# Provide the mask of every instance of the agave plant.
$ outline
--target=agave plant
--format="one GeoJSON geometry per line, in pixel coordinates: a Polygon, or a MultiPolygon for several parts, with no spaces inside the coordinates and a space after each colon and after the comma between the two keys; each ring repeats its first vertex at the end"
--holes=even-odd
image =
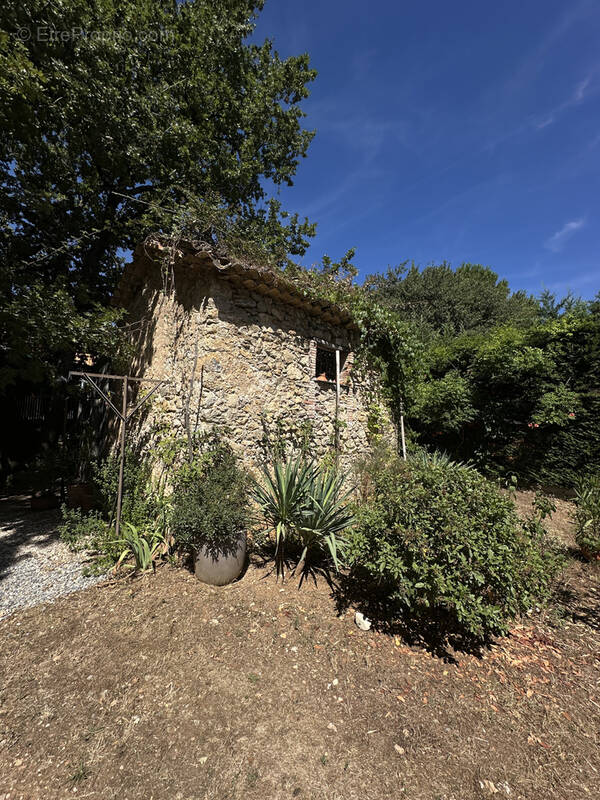
{"type": "Polygon", "coordinates": [[[347,503],[348,498],[352,490],[342,491],[346,477],[332,470],[322,472],[318,471],[314,476],[309,487],[306,501],[297,521],[297,531],[304,547],[296,571],[306,570],[308,551],[325,545],[329,551],[336,570],[339,570],[338,554],[344,547],[343,531],[353,524],[354,518],[347,503]]]}
{"type": "Polygon", "coordinates": [[[252,494],[260,509],[262,517],[267,526],[267,532],[275,532],[276,550],[275,556],[278,574],[283,571],[285,542],[294,532],[296,524],[305,505],[308,491],[314,480],[317,471],[314,465],[305,463],[301,458],[285,464],[279,461],[275,462],[272,473],[267,467],[263,471],[264,484],[254,482],[252,494]]]}
{"type": "Polygon", "coordinates": [[[339,566],[338,554],[343,544],[341,534],[354,520],[345,503],[350,492],[342,492],[344,477],[331,471],[322,472],[318,467],[299,458],[286,464],[275,462],[272,473],[266,468],[263,475],[264,484],[255,483],[253,495],[260,509],[262,517],[267,524],[267,531],[275,533],[277,573],[283,572],[285,543],[290,538],[297,538],[304,547],[295,571],[305,570],[309,550],[326,545],[337,570],[339,566]]]}
{"type": "Polygon", "coordinates": [[[469,461],[465,462],[453,460],[449,454],[445,451],[436,450],[431,451],[423,450],[416,455],[417,460],[424,465],[436,468],[440,467],[445,468],[461,468],[470,470],[475,469],[474,465],[469,461]]]}
{"type": "Polygon", "coordinates": [[[154,568],[156,558],[168,551],[168,542],[165,534],[160,531],[140,532],[132,523],[124,523],[125,532],[123,538],[117,542],[125,546],[115,565],[116,572],[124,561],[132,555],[134,559],[134,570],[147,571],[154,568]]]}

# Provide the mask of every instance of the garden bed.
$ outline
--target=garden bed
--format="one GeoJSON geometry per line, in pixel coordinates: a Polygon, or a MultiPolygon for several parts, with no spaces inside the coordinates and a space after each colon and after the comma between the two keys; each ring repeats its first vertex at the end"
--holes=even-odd
{"type": "MultiPolygon", "coordinates": [[[[537,616],[513,627],[512,634],[479,655],[448,651],[443,658],[391,634],[358,631],[351,608],[342,612],[326,581],[280,584],[256,558],[239,582],[216,590],[198,583],[188,571],[164,566],[154,575],[99,586],[14,615],[0,623],[0,772],[4,797],[173,798],[374,798],[404,797],[427,800],[464,800],[491,797],[571,799],[596,796],[600,779],[598,730],[600,659],[600,571],[573,559],[561,592],[561,602],[551,616],[537,616]]],[[[570,538],[566,523],[558,532],[570,538]]]]}

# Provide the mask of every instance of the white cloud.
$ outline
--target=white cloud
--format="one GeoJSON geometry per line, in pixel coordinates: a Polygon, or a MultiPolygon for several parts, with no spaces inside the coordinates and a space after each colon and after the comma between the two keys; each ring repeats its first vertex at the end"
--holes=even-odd
{"type": "Polygon", "coordinates": [[[552,109],[540,120],[533,123],[535,128],[539,130],[543,129],[554,123],[563,112],[582,103],[589,93],[589,88],[595,73],[599,70],[597,68],[591,72],[581,81],[576,85],[568,99],[563,102],[552,109]]]}
{"type": "Polygon", "coordinates": [[[580,102],[585,97],[587,88],[590,83],[592,78],[590,73],[585,79],[578,84],[573,95],[572,100],[575,103],[580,102]]]}
{"type": "Polygon", "coordinates": [[[535,124],[535,127],[539,130],[540,130],[550,125],[555,121],[555,117],[552,115],[535,124]]]}
{"type": "Polygon", "coordinates": [[[546,241],[544,246],[549,250],[556,253],[562,250],[565,244],[574,234],[585,226],[587,222],[587,218],[584,217],[567,222],[546,241]]]}

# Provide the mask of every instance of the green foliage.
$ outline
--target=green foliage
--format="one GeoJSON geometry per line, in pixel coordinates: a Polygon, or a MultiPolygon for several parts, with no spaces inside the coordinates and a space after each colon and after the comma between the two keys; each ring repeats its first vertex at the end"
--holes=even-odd
{"type": "Polygon", "coordinates": [[[61,540],[67,544],[71,550],[77,551],[88,549],[88,545],[91,541],[103,538],[107,530],[108,525],[99,512],[94,511],[87,514],[78,509],[71,509],[63,505],[61,508],[62,520],[58,530],[61,540]]]}
{"type": "Polygon", "coordinates": [[[371,445],[375,445],[381,441],[385,434],[386,424],[386,415],[384,407],[376,401],[372,401],[368,406],[367,411],[367,433],[368,439],[371,445]]]}
{"type": "Polygon", "coordinates": [[[78,509],[70,509],[63,505],[62,510],[62,522],[58,529],[60,537],[73,551],[89,551],[92,558],[91,562],[84,570],[84,574],[102,574],[112,567],[120,556],[120,546],[115,540],[113,529],[99,512],[85,513],[78,509]]]}
{"type": "Polygon", "coordinates": [[[159,530],[141,530],[130,523],[125,522],[123,526],[124,537],[114,542],[118,545],[124,547],[115,565],[115,571],[129,558],[133,556],[134,564],[130,566],[135,570],[144,572],[154,569],[157,558],[168,553],[169,548],[166,534],[159,530]]]}
{"type": "Polygon", "coordinates": [[[73,353],[113,353],[116,367],[126,358],[128,350],[117,324],[122,316],[122,312],[95,304],[80,313],[66,283],[44,285],[41,281],[27,286],[12,285],[10,290],[3,294],[0,287],[0,340],[5,344],[0,350],[0,392],[4,391],[19,379],[36,384],[47,378],[53,379],[66,374],[73,364],[73,353]]]}
{"type": "Polygon", "coordinates": [[[473,460],[489,475],[517,474],[522,481],[573,487],[578,475],[589,466],[600,466],[600,430],[594,423],[600,409],[600,305],[569,296],[560,301],[546,291],[538,301],[522,293],[510,294],[508,284],[487,268],[466,264],[454,271],[446,264],[420,269],[404,264],[382,276],[374,276],[366,282],[378,303],[412,325],[418,333],[417,344],[411,347],[413,354],[388,351],[387,364],[381,370],[395,397],[405,398],[409,421],[421,444],[446,449],[457,458],[473,460]],[[411,378],[393,375],[400,358],[412,369],[411,378]]]}
{"type": "Polygon", "coordinates": [[[361,503],[367,502],[374,496],[379,477],[385,470],[398,463],[398,456],[389,443],[383,439],[373,443],[370,450],[359,456],[354,463],[354,478],[358,497],[361,503]]]}
{"type": "MultiPolygon", "coordinates": [[[[123,482],[122,519],[137,527],[156,526],[163,530],[166,526],[168,510],[168,501],[160,487],[156,485],[152,478],[152,463],[150,457],[142,455],[135,446],[126,448],[123,482]]],[[[116,508],[120,455],[117,451],[112,451],[107,458],[95,467],[93,479],[96,493],[105,517],[113,518],[116,508]]]]}
{"type": "Polygon", "coordinates": [[[300,458],[286,462],[275,461],[272,473],[268,467],[264,467],[262,484],[257,481],[253,481],[252,495],[259,508],[268,532],[275,533],[276,551],[276,560],[278,571],[282,571],[285,545],[288,540],[294,534],[296,522],[305,504],[309,486],[316,472],[316,467],[300,458]]]}
{"type": "Polygon", "coordinates": [[[465,631],[476,637],[505,632],[511,618],[548,598],[559,564],[558,557],[548,543],[539,516],[521,523],[511,501],[475,470],[441,459],[417,459],[404,463],[397,460],[388,463],[376,477],[373,497],[357,511],[357,524],[348,537],[347,555],[355,573],[365,572],[386,590],[390,598],[413,612],[425,608],[447,614],[465,631]]]}
{"type": "Polygon", "coordinates": [[[168,226],[164,222],[165,212],[162,207],[153,203],[148,206],[143,218],[144,229],[150,231],[149,239],[161,239],[167,246],[163,256],[163,264],[167,272],[173,250],[183,241],[201,242],[209,247],[220,256],[258,265],[284,269],[293,264],[289,255],[302,255],[316,231],[316,225],[305,220],[301,222],[297,214],[291,215],[281,209],[281,204],[274,199],[269,200],[267,206],[255,210],[251,217],[242,209],[228,205],[222,195],[211,191],[199,198],[186,191],[181,191],[185,200],[172,212],[168,226]],[[156,231],[163,231],[163,236],[157,236],[156,231]]]}
{"type": "Polygon", "coordinates": [[[450,337],[466,333],[480,333],[500,325],[513,324],[519,327],[527,327],[537,320],[538,306],[534,298],[522,292],[511,293],[506,280],[499,280],[498,275],[488,268],[480,265],[464,264],[454,270],[446,263],[436,266],[429,266],[421,270],[415,265],[406,262],[382,275],[371,276],[367,281],[380,303],[400,314],[403,319],[413,322],[426,340],[438,336],[450,337]]]}
{"type": "Polygon", "coordinates": [[[283,571],[285,545],[290,539],[301,544],[302,551],[297,567],[306,571],[309,552],[327,549],[337,571],[339,567],[338,554],[343,546],[342,533],[354,521],[347,504],[349,493],[343,491],[345,477],[332,470],[323,469],[304,461],[301,457],[286,463],[275,461],[272,472],[268,467],[263,470],[262,482],[254,481],[253,496],[258,506],[267,531],[275,533],[277,572],[283,571]]]}
{"type": "Polygon", "coordinates": [[[307,490],[307,496],[296,520],[295,528],[303,548],[300,561],[307,565],[307,553],[326,546],[332,559],[336,572],[339,568],[338,553],[344,548],[343,532],[353,524],[354,518],[349,509],[348,500],[351,490],[344,491],[345,476],[332,470],[317,470],[313,475],[307,490]]]}
{"type": "Polygon", "coordinates": [[[175,542],[179,546],[196,549],[206,546],[213,549],[226,551],[236,546],[238,537],[245,529],[248,523],[249,481],[247,473],[238,465],[235,455],[228,444],[211,435],[203,439],[200,452],[195,453],[193,459],[181,465],[175,475],[170,522],[175,542]]]}
{"type": "MultiPolygon", "coordinates": [[[[269,39],[261,43],[250,40],[264,0],[232,0],[226,3],[129,0],[122,2],[71,0],[49,4],[38,0],[7,0],[0,9],[0,227],[0,254],[7,279],[0,284],[0,309],[9,308],[7,330],[15,336],[12,370],[41,381],[56,359],[52,344],[58,337],[73,354],[79,350],[78,327],[87,327],[86,314],[101,314],[121,272],[123,250],[132,249],[151,231],[170,232],[182,207],[207,206],[213,216],[228,217],[242,238],[259,241],[279,259],[283,251],[301,255],[315,227],[283,212],[277,200],[269,202],[268,187],[292,184],[299,160],[305,156],[314,132],[303,129],[301,105],[315,76],[306,54],[281,60],[269,39]],[[65,304],[60,297],[40,319],[50,347],[42,337],[33,365],[13,320],[24,319],[28,292],[42,292],[52,299],[63,290],[76,311],[62,319],[54,310],[65,304]]],[[[93,342],[93,352],[111,356],[113,349],[103,340],[93,342]]],[[[16,377],[14,372],[3,377],[4,384],[16,377]]]]}
{"type": "Polygon", "coordinates": [[[426,355],[426,376],[416,384],[414,403],[409,410],[410,421],[421,443],[442,447],[460,458],[474,459],[489,474],[517,474],[522,481],[572,487],[582,471],[600,466],[600,430],[596,422],[600,408],[600,315],[594,303],[578,304],[575,311],[525,329],[505,327],[489,331],[485,336],[465,336],[432,345],[426,355]]]}
{"type": "Polygon", "coordinates": [[[420,384],[410,413],[418,419],[420,425],[432,431],[457,432],[476,418],[476,411],[472,404],[472,388],[469,380],[456,371],[451,370],[440,378],[435,378],[420,384]]]}
{"type": "Polygon", "coordinates": [[[578,483],[576,493],[576,510],[574,516],[576,528],[575,538],[586,558],[593,559],[600,557],[600,473],[583,476],[578,483]]]}
{"type": "Polygon", "coordinates": [[[573,422],[581,408],[579,393],[569,390],[566,386],[561,384],[540,395],[538,402],[532,417],[532,422],[539,425],[565,427],[573,422]]]}
{"type": "Polygon", "coordinates": [[[95,553],[92,565],[87,572],[102,573],[124,559],[123,544],[127,545],[128,553],[134,554],[136,537],[148,541],[152,552],[157,541],[166,543],[170,500],[152,478],[152,463],[150,458],[139,453],[133,448],[129,448],[126,452],[122,509],[122,527],[125,539],[116,540],[114,528],[114,516],[116,505],[119,459],[118,453],[111,453],[105,460],[94,466],[93,477],[94,489],[101,509],[86,514],[77,509],[62,508],[62,523],[59,529],[61,538],[74,550],[87,550],[95,553]]]}

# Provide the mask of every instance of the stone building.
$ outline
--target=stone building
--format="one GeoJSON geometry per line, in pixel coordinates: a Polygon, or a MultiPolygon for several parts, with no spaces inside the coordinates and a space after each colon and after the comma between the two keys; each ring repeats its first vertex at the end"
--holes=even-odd
{"type": "Polygon", "coordinates": [[[136,350],[131,374],[168,380],[155,399],[143,424],[146,430],[160,430],[184,436],[187,419],[192,430],[221,429],[246,462],[259,463],[282,438],[296,443],[317,459],[337,451],[342,464],[349,465],[353,458],[367,450],[374,423],[379,413],[377,382],[372,374],[359,377],[353,369],[357,330],[350,316],[339,308],[315,304],[282,275],[271,270],[218,258],[206,249],[181,244],[175,252],[165,250],[155,241],[139,247],[131,264],[127,266],[115,297],[115,304],[125,307],[136,350]]]}

